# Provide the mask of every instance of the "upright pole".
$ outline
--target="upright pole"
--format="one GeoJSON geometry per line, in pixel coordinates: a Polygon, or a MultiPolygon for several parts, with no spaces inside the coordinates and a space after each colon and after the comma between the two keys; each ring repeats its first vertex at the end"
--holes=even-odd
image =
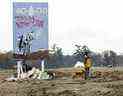
{"type": "Polygon", "coordinates": [[[44,60],[42,60],[41,64],[42,70],[40,71],[44,72],[44,60]]]}
{"type": "Polygon", "coordinates": [[[18,77],[17,75],[18,80],[20,77],[21,79],[23,75],[22,62],[21,60],[20,60],[18,61],[17,62],[17,73],[18,77]]]}

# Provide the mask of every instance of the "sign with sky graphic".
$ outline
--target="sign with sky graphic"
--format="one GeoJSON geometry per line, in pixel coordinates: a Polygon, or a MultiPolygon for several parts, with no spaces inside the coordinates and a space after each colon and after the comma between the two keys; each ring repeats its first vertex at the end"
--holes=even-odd
{"type": "Polygon", "coordinates": [[[15,53],[23,50],[18,49],[20,48],[24,49],[24,44],[29,44],[30,52],[35,52],[39,50],[40,49],[48,49],[48,3],[43,3],[45,2],[41,3],[27,2],[14,2],[13,5],[13,45],[14,51],[15,53]],[[23,45],[22,43],[23,41],[23,45]]]}

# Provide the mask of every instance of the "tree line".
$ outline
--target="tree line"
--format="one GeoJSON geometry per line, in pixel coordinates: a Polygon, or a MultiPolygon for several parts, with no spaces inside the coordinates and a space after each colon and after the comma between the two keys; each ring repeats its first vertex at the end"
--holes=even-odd
{"type": "MultiPolygon", "coordinates": [[[[74,50],[73,54],[69,55],[64,55],[63,52],[62,48],[58,47],[59,46],[54,45],[52,49],[52,52],[49,52],[49,56],[48,59],[44,60],[46,61],[45,66],[48,68],[52,68],[69,67],[73,67],[77,61],[83,62],[84,56],[84,52],[88,52],[93,61],[93,66],[97,66],[104,67],[104,66],[108,67],[123,66],[123,55],[117,55],[117,53],[111,50],[106,50],[101,53],[97,53],[90,50],[92,49],[87,48],[89,47],[85,45],[81,46],[83,45],[75,45],[75,52],[74,50]]],[[[0,54],[0,68],[11,68],[16,65],[16,59],[13,58],[13,53],[11,50],[10,52],[4,53],[5,54],[1,53],[0,54]]],[[[38,54],[38,52],[34,54],[36,55],[34,56],[40,56],[35,54],[38,54]]],[[[34,64],[36,64],[36,59],[35,62],[34,64]]]]}

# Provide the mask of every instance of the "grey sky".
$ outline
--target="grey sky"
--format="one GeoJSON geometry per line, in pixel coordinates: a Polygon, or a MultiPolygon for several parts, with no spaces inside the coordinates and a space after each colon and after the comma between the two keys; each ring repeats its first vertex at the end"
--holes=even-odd
{"type": "Polygon", "coordinates": [[[64,49],[69,50],[73,50],[73,45],[76,43],[83,44],[81,45],[86,44],[93,50],[98,51],[102,51],[106,49],[110,50],[111,49],[117,52],[122,52],[123,50],[122,39],[123,41],[123,27],[122,29],[123,23],[123,11],[122,13],[123,8],[123,4],[122,0],[69,0],[53,0],[53,2],[51,1],[50,3],[51,7],[50,12],[52,25],[51,32],[54,33],[51,37],[52,42],[56,43],[60,46],[61,45],[64,49]]]}
{"type": "MultiPolygon", "coordinates": [[[[123,52],[123,47],[122,43],[123,39],[123,1],[121,0],[49,0],[49,38],[50,46],[51,46],[55,43],[57,44],[65,50],[70,50],[70,51],[74,49],[74,45],[78,43],[79,44],[84,45],[82,44],[87,44],[91,49],[98,52],[98,51],[102,51],[106,49],[111,49],[117,52],[123,52]]],[[[10,10],[10,5],[9,0],[2,0],[1,3],[0,9],[1,13],[0,24],[0,34],[1,32],[0,39],[0,49],[8,50],[12,49],[12,32],[10,31],[11,27],[10,10]]]]}

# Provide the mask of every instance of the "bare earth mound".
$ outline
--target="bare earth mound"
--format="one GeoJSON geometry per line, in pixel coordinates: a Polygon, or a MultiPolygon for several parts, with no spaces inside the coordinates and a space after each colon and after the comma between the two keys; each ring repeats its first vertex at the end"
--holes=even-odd
{"type": "MultiPolygon", "coordinates": [[[[122,76],[123,76],[122,72],[115,71],[117,72],[111,76],[107,77],[108,78],[104,77],[94,78],[90,80],[86,80],[74,79],[70,78],[70,76],[66,77],[57,78],[54,80],[25,80],[21,81],[11,82],[3,81],[5,80],[1,77],[5,77],[3,73],[1,74],[0,75],[1,78],[0,83],[0,96],[123,96],[123,80],[122,76]],[[120,80],[118,77],[116,76],[120,76],[120,80]]],[[[62,71],[60,72],[69,72],[66,70],[62,71]]]]}

